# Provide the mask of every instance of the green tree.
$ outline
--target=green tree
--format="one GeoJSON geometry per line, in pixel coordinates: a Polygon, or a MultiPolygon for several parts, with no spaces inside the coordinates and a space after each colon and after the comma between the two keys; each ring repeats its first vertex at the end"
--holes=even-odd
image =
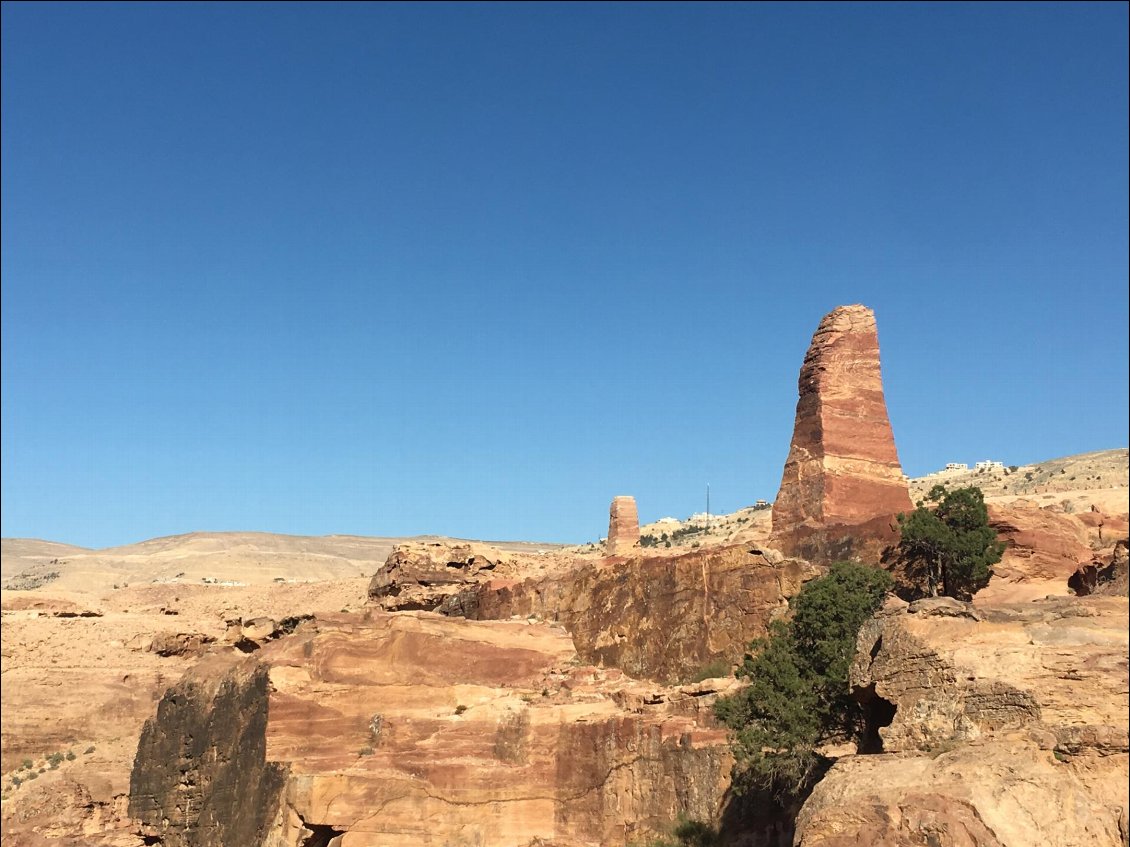
{"type": "Polygon", "coordinates": [[[943,595],[967,600],[978,590],[988,584],[994,565],[999,562],[1005,546],[988,522],[988,514],[982,491],[974,486],[949,491],[942,485],[935,485],[912,513],[898,515],[901,537],[899,551],[911,577],[925,582],[929,596],[943,595]]]}
{"type": "Polygon", "coordinates": [[[806,791],[825,762],[816,749],[824,739],[859,728],[858,706],[849,697],[848,674],[859,629],[880,605],[892,581],[884,570],[844,561],[834,564],[827,575],[807,583],[791,604],[792,619],[773,621],[767,638],[753,642],[737,675],[749,679],[749,685],[733,695],[716,700],[715,713],[732,731],[735,757],[735,781],[746,788],[767,788],[779,796],[799,796],[806,791]]]}

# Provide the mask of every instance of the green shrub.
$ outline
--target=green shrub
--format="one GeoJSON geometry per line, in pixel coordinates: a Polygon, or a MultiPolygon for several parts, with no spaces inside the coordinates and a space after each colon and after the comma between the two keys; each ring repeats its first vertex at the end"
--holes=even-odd
{"type": "Polygon", "coordinates": [[[967,600],[990,581],[993,566],[1000,561],[1005,546],[989,523],[982,491],[974,486],[949,491],[942,485],[936,485],[912,513],[898,515],[901,538],[898,549],[911,577],[926,584],[926,589],[930,596],[942,595],[967,600]]]}
{"type": "Polygon", "coordinates": [[[815,750],[823,740],[839,733],[855,733],[861,723],[858,706],[849,697],[848,674],[859,629],[881,604],[892,580],[884,570],[844,561],[833,565],[829,573],[806,584],[791,604],[792,619],[772,621],[766,638],[753,642],[736,675],[749,680],[749,685],[735,694],[715,701],[715,713],[731,730],[735,760],[734,783],[741,788],[769,790],[779,797],[800,797],[811,785],[815,776],[827,762],[815,750]]]}

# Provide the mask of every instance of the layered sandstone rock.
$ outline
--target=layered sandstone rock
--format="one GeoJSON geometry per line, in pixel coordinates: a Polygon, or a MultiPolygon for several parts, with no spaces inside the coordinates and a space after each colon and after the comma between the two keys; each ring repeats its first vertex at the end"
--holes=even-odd
{"type": "Polygon", "coordinates": [[[939,847],[1117,846],[1126,844],[1128,760],[1127,603],[1124,598],[1062,598],[1014,604],[970,606],[944,597],[905,605],[894,603],[861,631],[851,678],[855,692],[869,707],[871,749],[882,753],[843,757],[817,786],[799,815],[796,843],[802,847],[933,844],[939,847]]]}
{"type": "Polygon", "coordinates": [[[808,580],[823,573],[823,568],[803,561],[772,556],[745,544],[703,549],[675,556],[636,556],[623,561],[590,563],[562,573],[522,580],[491,580],[459,594],[439,608],[442,613],[482,620],[530,616],[559,623],[569,631],[582,660],[622,669],[635,677],[674,681],[687,679],[706,666],[738,661],[751,640],[764,636],[771,619],[787,612],[788,602],[808,580]]]}
{"type": "Polygon", "coordinates": [[[198,674],[168,692],[139,747],[131,805],[146,822],[146,833],[170,845],[186,843],[276,847],[320,844],[347,847],[406,847],[424,844],[571,845],[623,844],[668,827],[678,812],[699,820],[717,820],[731,767],[725,733],[711,718],[709,688],[663,689],[634,682],[619,672],[580,666],[567,633],[556,627],[518,622],[474,622],[427,615],[371,613],[326,619],[264,646],[256,664],[198,674]],[[223,817],[212,813],[233,801],[235,765],[242,779],[259,779],[243,795],[244,804],[223,817]],[[279,775],[286,777],[277,805],[273,800],[279,775]]]}
{"type": "Polygon", "coordinates": [[[1022,500],[1006,505],[992,504],[988,506],[990,524],[1006,544],[1002,559],[994,568],[990,585],[977,594],[977,603],[1014,602],[1039,598],[1052,594],[1069,594],[1068,580],[1082,566],[1091,562],[1094,552],[1089,542],[1088,529],[1076,516],[1038,506],[1034,503],[1022,500]]]}
{"type": "Polygon", "coordinates": [[[862,305],[842,306],[825,316],[814,335],[801,369],[794,432],[777,499],[773,506],[773,544],[787,554],[822,561],[853,557],[877,559],[882,548],[897,540],[894,515],[912,510],[906,478],[902,473],[883,394],[876,323],[873,312],[862,305]]]}
{"type": "Polygon", "coordinates": [[[637,505],[633,497],[622,495],[614,498],[610,507],[609,525],[606,548],[608,555],[615,556],[630,555],[633,549],[638,546],[640,539],[640,532],[637,505]]]}

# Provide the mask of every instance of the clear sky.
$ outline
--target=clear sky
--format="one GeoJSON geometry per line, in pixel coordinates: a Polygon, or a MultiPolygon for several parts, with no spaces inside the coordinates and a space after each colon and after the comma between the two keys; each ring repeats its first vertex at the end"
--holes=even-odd
{"type": "Polygon", "coordinates": [[[799,364],[821,316],[839,304],[863,302],[877,311],[888,405],[904,468],[910,475],[985,458],[1016,464],[1128,444],[1128,4],[712,5],[6,4],[2,8],[2,532],[101,547],[197,529],[586,541],[604,535],[612,495],[635,494],[643,521],[702,511],[708,482],[715,512],[774,498],[791,437],[799,364]]]}

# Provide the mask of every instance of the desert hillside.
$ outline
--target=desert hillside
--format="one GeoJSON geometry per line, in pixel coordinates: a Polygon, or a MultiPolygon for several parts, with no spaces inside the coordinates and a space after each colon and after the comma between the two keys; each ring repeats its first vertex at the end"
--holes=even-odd
{"type": "MultiPolygon", "coordinates": [[[[371,575],[395,547],[410,541],[453,541],[439,536],[408,538],[334,535],[314,537],[251,532],[198,532],[152,539],[129,545],[95,550],[31,539],[5,538],[2,542],[4,588],[25,590],[51,584],[53,591],[98,591],[142,583],[202,583],[254,585],[275,582],[338,580],[371,575]]],[[[498,542],[494,546],[517,553],[552,549],[556,546],[523,542],[498,542]]]]}
{"type": "Polygon", "coordinates": [[[1127,499],[1130,494],[1130,449],[1120,448],[1068,456],[1019,466],[972,469],[965,471],[941,471],[910,480],[911,497],[918,501],[937,483],[952,488],[972,485],[981,488],[989,502],[1006,503],[1023,497],[1042,504],[1061,503],[1066,509],[1083,510],[1094,504],[1104,511],[1115,513],[1127,510],[1127,499]]]}
{"type": "MultiPolygon", "coordinates": [[[[909,488],[913,501],[921,499],[934,485],[943,484],[950,488],[976,486],[984,492],[987,502],[1005,504],[1024,498],[1040,506],[1057,505],[1068,511],[1087,511],[1093,506],[1108,514],[1120,514],[1130,511],[1130,448],[1119,448],[1057,458],[1012,468],[941,472],[909,479],[909,488]]],[[[685,549],[707,544],[744,542],[766,543],[771,529],[772,513],[768,504],[745,507],[731,514],[711,515],[701,513],[682,519],[668,517],[640,526],[642,544],[660,549],[685,549]]]]}

